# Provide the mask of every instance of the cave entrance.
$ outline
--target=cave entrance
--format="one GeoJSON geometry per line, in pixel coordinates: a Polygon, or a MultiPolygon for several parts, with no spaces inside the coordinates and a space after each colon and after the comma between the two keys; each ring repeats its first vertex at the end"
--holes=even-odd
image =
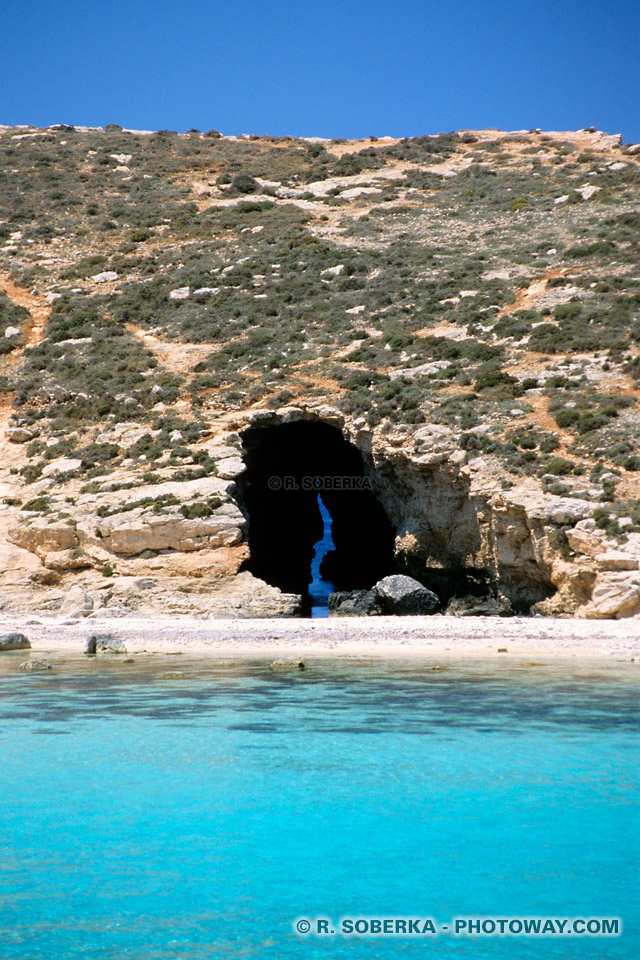
{"type": "Polygon", "coordinates": [[[286,592],[302,595],[305,615],[326,613],[327,595],[334,590],[367,589],[384,576],[394,572],[394,532],[386,513],[371,489],[360,452],[346,440],[338,428],[318,421],[299,421],[289,424],[250,427],[243,432],[246,470],[239,482],[249,519],[250,558],[246,566],[254,575],[286,592]]]}

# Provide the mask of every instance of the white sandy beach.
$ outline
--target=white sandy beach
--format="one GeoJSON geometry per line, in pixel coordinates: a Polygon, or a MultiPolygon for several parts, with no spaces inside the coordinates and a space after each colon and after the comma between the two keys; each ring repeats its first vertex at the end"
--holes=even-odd
{"type": "Polygon", "coordinates": [[[454,618],[445,616],[308,619],[199,619],[181,616],[129,617],[116,618],[94,617],[78,620],[29,615],[12,615],[5,613],[0,616],[0,634],[19,631],[27,635],[35,655],[83,653],[87,638],[93,635],[111,634],[124,640],[128,653],[180,653],[198,656],[285,657],[325,657],[329,656],[372,657],[503,657],[507,656],[581,659],[611,657],[627,660],[640,659],[640,620],[634,618],[615,621],[541,618],[454,618]]]}

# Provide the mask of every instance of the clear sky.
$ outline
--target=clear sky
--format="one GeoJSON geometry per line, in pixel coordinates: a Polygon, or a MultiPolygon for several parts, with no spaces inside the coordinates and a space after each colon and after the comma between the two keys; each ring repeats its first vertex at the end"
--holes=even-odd
{"type": "Polygon", "coordinates": [[[575,129],[593,125],[610,133],[622,133],[624,142],[640,142],[640,0],[339,0],[93,0],[0,0],[0,123],[104,125],[111,122],[138,129],[218,129],[227,134],[256,133],[356,137],[375,135],[409,136],[464,128],[575,129]]]}

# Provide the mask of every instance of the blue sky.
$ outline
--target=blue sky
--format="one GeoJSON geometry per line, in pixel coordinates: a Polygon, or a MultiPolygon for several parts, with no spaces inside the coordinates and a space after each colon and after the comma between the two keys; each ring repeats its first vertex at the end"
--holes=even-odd
{"type": "Polygon", "coordinates": [[[393,3],[380,0],[270,0],[181,0],[0,0],[0,123],[104,125],[113,122],[139,129],[219,129],[225,134],[258,133],[355,137],[374,135],[409,136],[463,128],[572,129],[593,125],[610,133],[622,133],[624,142],[640,142],[640,3],[636,0],[397,0],[393,3]]]}

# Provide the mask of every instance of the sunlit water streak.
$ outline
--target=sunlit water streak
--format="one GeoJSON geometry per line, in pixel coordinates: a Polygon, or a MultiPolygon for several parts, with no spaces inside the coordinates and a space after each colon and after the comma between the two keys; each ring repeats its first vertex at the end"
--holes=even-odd
{"type": "Polygon", "coordinates": [[[309,594],[312,618],[328,617],[328,597],[335,589],[335,585],[330,581],[322,577],[320,570],[320,566],[327,553],[335,548],[332,537],[332,519],[330,514],[323,502],[319,494],[317,500],[323,522],[323,537],[314,544],[314,555],[311,566],[312,581],[309,587],[309,594]]]}
{"type": "Polygon", "coordinates": [[[44,674],[18,674],[13,666],[0,679],[0,749],[3,807],[0,841],[0,956],[5,960],[122,960],[199,960],[236,957],[385,958],[435,953],[444,958],[634,958],[640,955],[637,903],[640,834],[637,804],[639,691],[631,666],[575,669],[478,663],[433,670],[435,664],[319,662],[298,673],[278,672],[263,663],[219,667],[179,658],[187,680],[158,680],[161,670],[176,669],[178,658],[139,658],[131,665],[85,661],[44,674]],[[459,913],[538,915],[623,915],[626,934],[617,940],[441,939],[432,944],[409,940],[298,939],[291,930],[294,916],[426,913],[444,921],[459,913]]]}

